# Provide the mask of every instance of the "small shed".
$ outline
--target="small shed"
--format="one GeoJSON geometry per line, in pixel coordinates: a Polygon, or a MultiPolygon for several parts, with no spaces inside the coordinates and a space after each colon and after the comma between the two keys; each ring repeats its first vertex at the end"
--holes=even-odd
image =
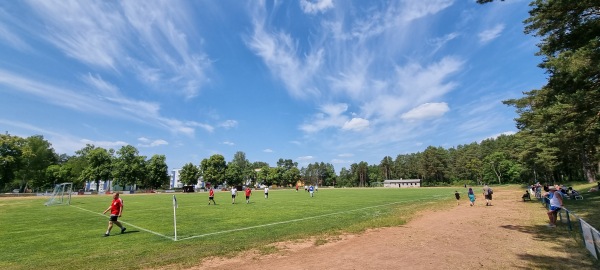
{"type": "Polygon", "coordinates": [[[386,180],[385,179],[383,187],[394,188],[411,188],[420,187],[421,179],[408,179],[404,180],[400,179],[401,180],[386,180]]]}

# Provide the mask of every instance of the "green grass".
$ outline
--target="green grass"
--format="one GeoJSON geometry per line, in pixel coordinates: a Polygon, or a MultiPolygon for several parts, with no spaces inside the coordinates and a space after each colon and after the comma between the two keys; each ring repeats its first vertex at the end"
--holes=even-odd
{"type": "Polygon", "coordinates": [[[600,192],[589,192],[590,188],[597,187],[597,183],[591,184],[577,184],[573,186],[574,189],[580,192],[584,199],[582,200],[564,200],[564,206],[575,214],[583,219],[595,228],[600,230],[600,208],[598,207],[600,204],[600,192]]]}
{"type": "Polygon", "coordinates": [[[265,199],[261,190],[254,191],[250,204],[246,204],[244,194],[239,195],[234,206],[229,192],[217,192],[215,198],[218,205],[208,205],[207,193],[176,194],[179,207],[177,211],[177,241],[174,242],[172,194],[124,195],[124,213],[120,220],[126,223],[127,233],[120,235],[118,227],[114,227],[110,237],[103,237],[109,217],[100,215],[110,204],[111,196],[73,196],[72,206],[44,206],[45,198],[23,199],[0,199],[0,235],[3,244],[0,250],[0,269],[92,269],[123,268],[128,269],[151,268],[165,266],[186,267],[198,264],[203,258],[214,256],[233,256],[242,251],[256,248],[262,253],[275,253],[277,249],[268,245],[275,242],[316,237],[315,245],[323,245],[331,237],[347,232],[353,233],[376,227],[396,226],[403,224],[417,211],[443,203],[453,199],[453,188],[385,189],[322,189],[311,199],[307,192],[291,190],[271,190],[269,199],[265,199]]]}

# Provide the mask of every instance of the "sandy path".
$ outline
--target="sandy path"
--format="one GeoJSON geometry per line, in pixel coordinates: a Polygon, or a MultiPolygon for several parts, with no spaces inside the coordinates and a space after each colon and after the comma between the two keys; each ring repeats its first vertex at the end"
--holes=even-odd
{"type": "Polygon", "coordinates": [[[427,212],[418,216],[404,226],[371,230],[358,235],[345,235],[323,245],[315,246],[315,240],[276,244],[279,250],[275,254],[261,255],[256,251],[247,252],[234,258],[215,258],[207,260],[192,269],[382,269],[547,269],[557,263],[572,269],[595,269],[590,258],[580,254],[576,256],[568,251],[578,244],[570,237],[561,237],[565,232],[564,228],[546,228],[545,223],[545,212],[538,203],[525,203],[520,201],[521,192],[517,190],[502,190],[496,187],[494,197],[493,206],[486,207],[482,195],[478,195],[476,206],[470,207],[467,200],[463,199],[458,207],[455,203],[449,203],[445,209],[427,212]]]}

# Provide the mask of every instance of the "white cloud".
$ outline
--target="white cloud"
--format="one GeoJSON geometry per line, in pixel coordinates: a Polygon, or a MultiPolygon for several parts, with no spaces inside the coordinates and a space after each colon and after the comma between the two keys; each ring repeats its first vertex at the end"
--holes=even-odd
{"type": "Polygon", "coordinates": [[[500,36],[501,32],[503,31],[505,27],[504,24],[497,24],[497,25],[490,29],[485,30],[479,33],[478,35],[480,43],[486,43],[500,36]]]}
{"type": "Polygon", "coordinates": [[[326,104],[320,107],[321,112],[316,114],[306,123],[301,125],[300,128],[303,131],[307,133],[314,133],[327,128],[335,127],[342,128],[348,120],[348,117],[342,114],[347,111],[348,105],[344,103],[339,103],[337,104],[326,104]]]}
{"type": "Polygon", "coordinates": [[[365,119],[361,118],[352,118],[351,120],[346,122],[343,126],[342,129],[347,130],[351,130],[360,131],[365,129],[369,127],[369,121],[365,119]]]}
{"type": "Polygon", "coordinates": [[[442,116],[449,111],[449,107],[448,107],[447,103],[443,102],[441,103],[426,103],[419,106],[403,114],[402,114],[401,118],[405,120],[421,120],[433,118],[437,118],[442,116]]]}
{"type": "Polygon", "coordinates": [[[269,148],[265,149],[264,148],[263,152],[267,153],[271,153],[275,152],[271,149],[267,149],[269,148]]]}
{"type": "Polygon", "coordinates": [[[166,145],[170,144],[166,141],[161,139],[153,140],[151,140],[147,138],[143,137],[138,138],[138,139],[141,143],[138,144],[138,146],[143,147],[154,147],[162,145],[166,145]]]}
{"type": "Polygon", "coordinates": [[[315,14],[320,12],[323,13],[327,10],[332,8],[334,7],[333,2],[333,0],[300,0],[300,5],[302,9],[305,13],[311,14],[315,14]]]}
{"type": "Polygon", "coordinates": [[[338,157],[352,157],[355,155],[351,153],[341,153],[343,154],[339,154],[338,157]]]}
{"type": "Polygon", "coordinates": [[[264,8],[264,3],[257,5],[256,13],[253,16],[253,33],[246,41],[247,46],[259,56],[274,75],[284,83],[291,96],[298,98],[305,98],[319,95],[318,89],[310,85],[312,78],[316,73],[321,65],[323,60],[323,50],[319,48],[304,54],[300,58],[298,55],[298,43],[289,34],[282,31],[268,29],[266,16],[264,8]]]}
{"type": "Polygon", "coordinates": [[[79,141],[83,144],[91,144],[97,147],[107,148],[111,148],[116,149],[122,146],[124,146],[128,145],[128,143],[121,141],[97,141],[86,139],[82,139],[79,141]]]}
{"type": "Polygon", "coordinates": [[[227,120],[219,124],[219,126],[224,128],[227,129],[233,128],[237,126],[238,124],[239,123],[235,120],[227,120]]]}
{"type": "Polygon", "coordinates": [[[225,145],[232,146],[236,145],[232,142],[228,141],[224,141],[223,144],[225,145]]]}
{"type": "Polygon", "coordinates": [[[300,161],[308,161],[313,159],[315,157],[311,156],[300,156],[302,157],[297,157],[297,160],[300,161]]]}

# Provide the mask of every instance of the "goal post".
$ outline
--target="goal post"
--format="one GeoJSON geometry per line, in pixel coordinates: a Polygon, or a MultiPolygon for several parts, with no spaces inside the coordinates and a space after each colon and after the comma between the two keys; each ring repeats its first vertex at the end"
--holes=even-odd
{"type": "Polygon", "coordinates": [[[64,183],[56,184],[53,192],[48,200],[45,204],[46,206],[57,205],[70,205],[71,196],[72,192],[72,184],[73,183],[69,182],[68,183],[64,183]]]}

